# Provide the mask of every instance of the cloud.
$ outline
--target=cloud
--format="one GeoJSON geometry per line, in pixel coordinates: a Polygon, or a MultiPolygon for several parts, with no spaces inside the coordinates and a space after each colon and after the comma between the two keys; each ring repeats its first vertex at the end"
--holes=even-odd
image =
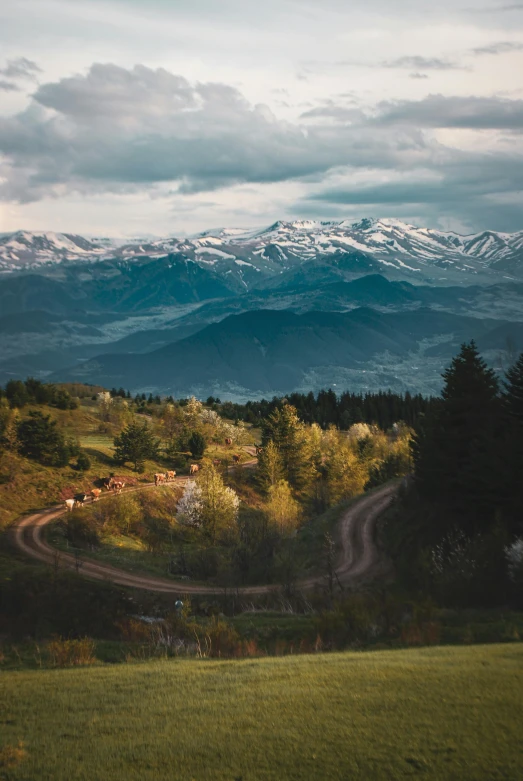
{"type": "Polygon", "coordinates": [[[24,57],[20,57],[20,58],[9,60],[4,68],[0,68],[0,75],[6,76],[8,78],[15,79],[36,81],[36,74],[42,71],[41,69],[35,62],[24,57]]]}
{"type": "Polygon", "coordinates": [[[214,191],[219,199],[228,188],[246,184],[259,191],[275,193],[273,203],[284,203],[290,182],[304,195],[298,206],[305,211],[373,206],[386,213],[408,209],[408,214],[443,215],[452,211],[457,218],[478,224],[479,214],[488,222],[489,206],[507,231],[508,216],[502,219],[502,199],[511,221],[523,223],[520,193],[523,169],[519,132],[523,126],[523,101],[500,98],[430,96],[418,101],[385,101],[364,110],[331,99],[304,112],[296,123],[281,120],[265,104],[252,105],[239,90],[224,83],[191,82],[162,68],[154,69],[139,65],[129,69],[109,64],[94,64],[87,73],[40,84],[26,109],[12,117],[0,117],[0,198],[26,203],[53,198],[80,198],[108,193],[170,196],[181,203],[184,196],[214,191]],[[434,138],[433,128],[495,129],[507,132],[515,151],[472,153],[446,146],[434,138]]]}
{"type": "Polygon", "coordinates": [[[500,230],[521,230],[523,226],[523,210],[521,198],[523,175],[523,155],[494,154],[480,155],[453,150],[445,152],[432,168],[421,168],[411,171],[407,177],[396,171],[385,179],[382,175],[374,171],[374,182],[358,184],[348,181],[324,188],[307,196],[303,204],[309,203],[309,212],[314,214],[315,204],[319,204],[320,209],[330,203],[335,209],[359,207],[376,214],[400,216],[410,213],[429,221],[449,216],[479,228],[487,225],[500,230]]]}
{"type": "Polygon", "coordinates": [[[495,129],[522,132],[523,128],[523,100],[513,100],[495,97],[466,97],[430,95],[419,101],[407,101],[383,102],[379,104],[376,121],[383,124],[413,124],[419,127],[436,128],[495,129]]]}
{"type": "Polygon", "coordinates": [[[523,42],[508,41],[504,41],[481,47],[475,48],[471,50],[474,55],[497,55],[519,51],[523,51],[523,42]]]}
{"type": "Polygon", "coordinates": [[[19,91],[20,88],[15,84],[12,82],[7,81],[3,80],[0,80],[0,91],[6,91],[4,92],[15,91],[19,91]]]}
{"type": "Polygon", "coordinates": [[[335,119],[340,122],[346,122],[361,121],[364,116],[363,112],[358,109],[332,104],[331,105],[319,106],[306,111],[301,114],[300,118],[304,119],[327,118],[335,119]]]}
{"type": "Polygon", "coordinates": [[[404,56],[394,60],[381,62],[381,66],[386,68],[395,69],[433,70],[445,70],[464,69],[464,67],[450,60],[435,57],[413,56],[404,56]]]}
{"type": "Polygon", "coordinates": [[[220,83],[192,83],[161,68],[155,70],[139,65],[130,70],[113,65],[96,64],[86,73],[39,86],[28,109],[13,117],[0,118],[0,151],[5,156],[2,171],[4,196],[23,201],[35,200],[55,192],[127,191],[164,182],[176,183],[179,192],[192,193],[211,190],[241,182],[275,182],[319,174],[339,165],[365,166],[374,161],[383,166],[408,165],[410,156],[418,156],[424,143],[417,130],[370,128],[362,136],[361,127],[302,126],[280,120],[264,105],[251,105],[236,88],[220,83]]]}
{"type": "Polygon", "coordinates": [[[429,78],[427,74],[425,74],[417,72],[414,72],[408,75],[411,79],[415,79],[420,80],[427,79],[429,78]]]}

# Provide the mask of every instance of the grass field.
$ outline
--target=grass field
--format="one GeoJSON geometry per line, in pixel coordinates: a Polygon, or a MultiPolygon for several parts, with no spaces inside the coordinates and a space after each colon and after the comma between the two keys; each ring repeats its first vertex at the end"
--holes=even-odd
{"type": "Polygon", "coordinates": [[[0,777],[12,779],[66,781],[114,781],[211,779],[233,781],[356,779],[400,779],[416,777],[447,781],[523,779],[523,644],[322,655],[219,662],[182,660],[77,669],[4,673],[0,679],[0,777]]]}

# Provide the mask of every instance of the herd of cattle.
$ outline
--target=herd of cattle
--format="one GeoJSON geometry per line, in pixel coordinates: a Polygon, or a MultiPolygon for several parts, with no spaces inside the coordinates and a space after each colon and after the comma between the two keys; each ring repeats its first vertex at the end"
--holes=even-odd
{"type": "MultiPolygon", "coordinates": [[[[93,502],[98,501],[102,492],[102,488],[94,488],[88,493],[78,493],[73,498],[65,500],[65,506],[68,511],[71,511],[76,508],[82,507],[89,497],[90,496],[93,502]]],[[[120,494],[126,484],[121,480],[113,477],[102,478],[101,482],[104,489],[112,491],[116,494],[120,494]]]]}
{"type": "MultiPolygon", "coordinates": [[[[98,501],[102,492],[102,488],[93,488],[89,494],[85,493],[78,493],[72,498],[65,500],[65,506],[68,512],[83,506],[90,496],[93,502],[98,501]]],[[[122,480],[111,476],[101,479],[102,487],[117,494],[121,493],[125,485],[122,480]]],[[[154,482],[155,486],[169,482],[174,481],[176,477],[176,473],[173,469],[165,473],[158,473],[154,475],[154,482]]],[[[189,475],[195,475],[200,469],[200,465],[194,463],[189,466],[189,475]]],[[[239,464],[241,459],[241,454],[235,454],[231,456],[234,464],[239,464]]],[[[225,446],[232,446],[233,442],[231,438],[225,438],[225,446]]],[[[255,445],[256,455],[258,455],[262,452],[263,448],[257,445],[255,445]]],[[[219,466],[222,462],[216,458],[213,463],[219,466]]]]}

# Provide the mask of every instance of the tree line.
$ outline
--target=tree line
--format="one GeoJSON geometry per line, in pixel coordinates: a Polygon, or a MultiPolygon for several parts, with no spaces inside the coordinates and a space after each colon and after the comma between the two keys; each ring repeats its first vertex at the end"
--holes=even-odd
{"type": "Polygon", "coordinates": [[[426,414],[435,405],[435,399],[409,393],[399,394],[388,391],[373,393],[358,394],[347,391],[338,396],[333,389],[319,391],[316,396],[312,391],[306,394],[292,393],[284,397],[275,397],[271,400],[249,401],[244,404],[237,404],[226,402],[220,404],[220,415],[258,425],[265,420],[285,401],[295,408],[300,419],[309,424],[316,423],[323,428],[333,425],[343,430],[348,430],[353,424],[362,422],[379,426],[383,430],[387,430],[396,422],[401,420],[411,427],[422,414],[426,414]]]}

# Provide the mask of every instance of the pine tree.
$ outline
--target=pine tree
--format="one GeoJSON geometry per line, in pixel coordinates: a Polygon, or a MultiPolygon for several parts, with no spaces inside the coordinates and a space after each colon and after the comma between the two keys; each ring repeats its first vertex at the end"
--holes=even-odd
{"type": "Polygon", "coordinates": [[[262,444],[266,447],[271,440],[277,448],[280,454],[283,468],[284,476],[293,487],[299,489],[305,488],[313,477],[314,469],[311,459],[311,455],[304,425],[299,419],[295,408],[289,404],[285,403],[273,411],[266,421],[263,429],[262,444]]]}
{"type": "Polygon", "coordinates": [[[17,426],[17,435],[19,443],[19,449],[22,455],[37,460],[46,465],[61,467],[68,464],[70,455],[69,450],[63,436],[57,428],[57,422],[38,411],[31,411],[28,418],[21,420],[17,426]]]}
{"type": "Polygon", "coordinates": [[[506,380],[503,384],[504,388],[504,401],[506,410],[513,421],[523,426],[523,352],[517,361],[506,373],[506,380]]]}
{"type": "Polygon", "coordinates": [[[512,532],[520,534],[523,530],[523,525],[521,521],[521,509],[523,502],[523,353],[518,360],[506,373],[506,379],[503,384],[504,388],[503,398],[504,418],[504,425],[506,432],[505,464],[506,482],[504,492],[507,497],[509,520],[512,532]]]}
{"type": "Polygon", "coordinates": [[[413,446],[416,477],[421,495],[440,507],[440,528],[435,534],[444,533],[457,519],[467,533],[473,533],[493,521],[499,498],[499,439],[501,428],[501,408],[496,375],[481,358],[474,342],[462,345],[460,352],[443,375],[444,386],[439,403],[418,428],[413,446]]]}
{"type": "Polygon", "coordinates": [[[193,431],[188,441],[188,446],[190,451],[193,458],[200,458],[204,455],[206,444],[205,438],[199,431],[193,431]]]}
{"type": "Polygon", "coordinates": [[[132,420],[119,436],[115,437],[114,442],[115,449],[114,456],[114,460],[118,463],[123,464],[128,461],[134,464],[135,471],[139,471],[143,469],[144,463],[147,458],[153,459],[157,457],[160,443],[152,434],[146,422],[142,424],[132,420]]]}

